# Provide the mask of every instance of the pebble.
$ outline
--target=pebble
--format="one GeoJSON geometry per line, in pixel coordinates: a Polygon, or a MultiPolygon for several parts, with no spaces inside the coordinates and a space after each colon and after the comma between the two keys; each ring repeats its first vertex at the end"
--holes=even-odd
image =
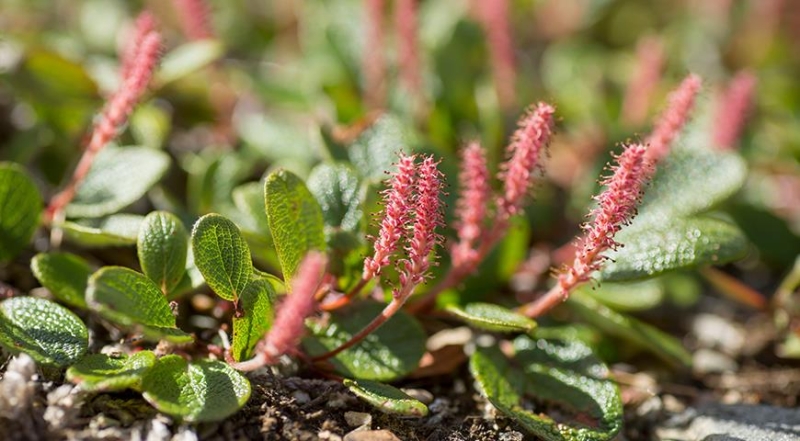
{"type": "Polygon", "coordinates": [[[298,405],[302,405],[308,403],[311,399],[308,393],[305,392],[300,390],[297,390],[292,393],[292,395],[298,405]]]}
{"type": "Polygon", "coordinates": [[[712,314],[700,314],[693,320],[692,327],[692,333],[696,338],[700,346],[704,348],[713,348],[734,356],[740,354],[746,342],[745,333],[741,327],[722,317],[712,314]]]}
{"type": "Polygon", "coordinates": [[[345,435],[342,441],[401,441],[398,437],[388,430],[355,430],[345,435]]]}
{"type": "Polygon", "coordinates": [[[427,405],[431,403],[435,399],[432,393],[424,389],[408,388],[403,388],[402,391],[411,397],[427,405]]]}
{"type": "Polygon", "coordinates": [[[723,353],[709,349],[699,349],[694,352],[692,359],[692,368],[696,375],[700,375],[714,373],[735,372],[739,368],[735,360],[723,353]]]}
{"type": "Polygon", "coordinates": [[[725,440],[746,440],[797,441],[800,437],[800,413],[795,409],[783,408],[765,405],[750,405],[744,404],[728,405],[717,403],[713,403],[697,408],[689,408],[684,412],[675,416],[656,428],[657,439],[668,439],[720,441],[725,440]]]}
{"type": "Polygon", "coordinates": [[[344,412],[344,417],[346,421],[349,426],[354,427],[370,426],[372,421],[372,416],[368,413],[350,411],[344,412]]]}

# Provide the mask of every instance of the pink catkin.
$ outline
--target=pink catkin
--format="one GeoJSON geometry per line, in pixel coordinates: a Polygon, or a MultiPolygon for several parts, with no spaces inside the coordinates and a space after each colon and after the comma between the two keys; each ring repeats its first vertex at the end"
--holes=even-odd
{"type": "Polygon", "coordinates": [[[381,268],[389,264],[391,255],[395,252],[414,208],[411,202],[416,174],[415,155],[409,155],[401,154],[396,171],[389,180],[389,187],[382,192],[385,205],[379,233],[374,246],[374,255],[365,259],[363,275],[363,280],[369,280],[380,274],[381,268]]]}
{"type": "Polygon", "coordinates": [[[632,125],[641,125],[646,119],[652,96],[661,78],[661,73],[665,60],[663,46],[658,38],[652,37],[647,37],[640,40],[637,46],[637,64],[633,79],[629,84],[625,94],[622,111],[623,120],[632,125]]]}
{"type": "Polygon", "coordinates": [[[157,24],[154,16],[149,11],[143,11],[137,18],[134,25],[133,38],[128,39],[123,49],[121,60],[120,76],[123,80],[131,75],[131,71],[136,64],[137,56],[144,40],[147,35],[156,30],[157,24]]]}
{"type": "Polygon", "coordinates": [[[714,136],[715,146],[720,149],[729,150],[734,148],[741,135],[752,103],[757,81],[755,75],[747,70],[737,74],[731,81],[727,89],[717,102],[716,115],[714,126],[714,136]]]}
{"type": "Polygon", "coordinates": [[[648,158],[653,162],[661,161],[669,152],[672,143],[681,131],[689,118],[697,95],[701,86],[701,80],[699,76],[691,74],[682,81],[680,86],[668,96],[668,105],[659,118],[651,134],[646,141],[648,145],[648,158]]]}
{"type": "Polygon", "coordinates": [[[509,0],[476,0],[479,17],[485,29],[489,46],[495,87],[501,107],[508,108],[515,104],[515,91],[516,73],[515,60],[509,20],[509,0]]]}
{"type": "Polygon", "coordinates": [[[366,25],[365,47],[362,59],[362,69],[364,78],[364,94],[367,105],[373,109],[383,108],[385,104],[386,86],[386,63],[384,55],[385,50],[384,43],[384,30],[383,17],[385,5],[385,0],[363,0],[366,17],[366,25]]]}
{"type": "Polygon", "coordinates": [[[421,75],[417,35],[417,9],[416,0],[395,0],[395,25],[398,36],[398,46],[399,66],[402,80],[409,92],[415,97],[421,96],[421,75]]]}
{"type": "Polygon", "coordinates": [[[172,0],[184,35],[190,40],[200,40],[214,38],[214,33],[210,24],[210,9],[204,0],[172,0]]]}
{"type": "Polygon", "coordinates": [[[136,59],[127,76],[123,80],[119,90],[110,98],[105,108],[94,127],[90,140],[67,186],[52,198],[47,210],[47,217],[50,221],[62,210],[67,206],[74,196],[78,186],[88,173],[96,155],[109,142],[116,137],[121,127],[125,125],[130,114],[144,93],[160,58],[162,40],[159,32],[153,31],[144,37],[136,55],[136,59]]]}
{"type": "Polygon", "coordinates": [[[280,356],[292,350],[298,343],[305,330],[304,319],[313,313],[316,305],[315,296],[317,290],[320,285],[326,262],[324,255],[316,252],[310,252],[301,263],[292,283],[292,289],[278,309],[272,327],[263,341],[263,345],[261,349],[264,353],[267,364],[272,363],[280,356]]]}
{"type": "Polygon", "coordinates": [[[605,258],[602,253],[610,249],[615,250],[619,245],[614,239],[614,235],[625,225],[629,223],[636,211],[644,183],[652,174],[652,165],[646,156],[647,149],[639,144],[628,145],[616,159],[616,165],[612,166],[613,174],[601,182],[607,188],[596,198],[598,205],[590,214],[593,220],[583,226],[585,235],[578,240],[579,247],[572,266],[560,273],[558,281],[562,296],[566,297],[575,286],[588,280],[592,272],[598,270],[605,258]]]}
{"type": "Polygon", "coordinates": [[[398,262],[400,268],[399,275],[401,288],[393,293],[397,299],[404,292],[410,293],[413,287],[423,282],[431,263],[431,254],[440,238],[435,229],[443,223],[439,197],[442,191],[442,180],[443,176],[437,167],[438,163],[431,156],[427,156],[419,166],[414,208],[415,214],[411,236],[406,246],[407,258],[398,262]]]}
{"type": "Polygon", "coordinates": [[[541,155],[549,140],[552,133],[554,108],[550,105],[545,103],[539,103],[526,114],[519,122],[519,127],[514,134],[508,148],[509,158],[502,166],[500,179],[504,182],[504,190],[502,198],[498,202],[498,215],[502,222],[520,212],[523,204],[524,197],[532,184],[533,174],[537,167],[541,155]]]}
{"type": "Polygon", "coordinates": [[[488,205],[491,191],[487,161],[483,148],[476,142],[471,142],[462,152],[461,170],[459,176],[460,193],[456,207],[458,243],[452,248],[452,260],[454,268],[472,264],[478,258],[478,254],[474,247],[484,228],[484,223],[488,210],[488,205]]]}

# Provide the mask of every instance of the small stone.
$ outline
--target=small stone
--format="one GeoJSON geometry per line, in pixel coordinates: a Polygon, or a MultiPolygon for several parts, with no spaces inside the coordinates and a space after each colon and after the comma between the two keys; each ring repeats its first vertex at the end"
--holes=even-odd
{"type": "Polygon", "coordinates": [[[292,395],[298,405],[302,405],[308,403],[311,399],[308,393],[307,393],[303,391],[297,390],[292,393],[292,395]]]}
{"type": "Polygon", "coordinates": [[[693,353],[692,367],[695,373],[699,375],[712,373],[735,372],[738,368],[737,363],[731,358],[723,353],[707,349],[699,349],[693,353]]]}
{"type": "Polygon", "coordinates": [[[345,435],[342,441],[401,441],[398,437],[388,430],[355,430],[345,435]]]}
{"type": "Polygon", "coordinates": [[[320,440],[335,441],[342,441],[342,437],[339,437],[341,436],[335,434],[329,430],[321,430],[317,435],[320,440]]]}
{"type": "Polygon", "coordinates": [[[346,421],[349,426],[354,427],[370,426],[372,421],[372,416],[368,413],[350,411],[344,412],[344,417],[346,421]]]}
{"type": "Polygon", "coordinates": [[[498,439],[500,441],[523,441],[525,436],[521,433],[517,431],[507,431],[509,432],[505,432],[501,433],[498,439]]]}
{"type": "Polygon", "coordinates": [[[708,348],[717,349],[729,355],[736,355],[740,354],[746,341],[745,334],[742,328],[733,323],[729,320],[713,314],[699,314],[694,320],[692,324],[692,332],[697,339],[699,345],[704,348],[708,348]]]}
{"type": "Polygon", "coordinates": [[[433,401],[434,397],[432,393],[424,389],[406,388],[402,389],[402,391],[411,397],[427,405],[433,401]]]}

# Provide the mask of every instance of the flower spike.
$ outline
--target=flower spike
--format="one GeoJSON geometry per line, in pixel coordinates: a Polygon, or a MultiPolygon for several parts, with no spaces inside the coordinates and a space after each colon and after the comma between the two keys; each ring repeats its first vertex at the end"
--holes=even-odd
{"type": "Polygon", "coordinates": [[[381,268],[389,264],[391,255],[396,251],[399,242],[404,233],[405,226],[409,221],[413,210],[411,201],[416,177],[416,156],[401,154],[397,166],[397,170],[388,181],[389,188],[382,192],[385,208],[379,233],[374,246],[374,255],[365,259],[362,279],[369,280],[380,274],[381,268]]]}
{"type": "Polygon", "coordinates": [[[274,364],[280,356],[289,352],[298,344],[300,338],[305,331],[305,319],[313,313],[316,305],[315,294],[321,282],[326,263],[326,259],[323,254],[311,251],[307,254],[299,266],[297,274],[292,282],[292,289],[278,309],[272,326],[266,335],[257,346],[257,353],[252,359],[238,363],[231,363],[234,368],[247,371],[256,369],[269,364],[274,364]]]}
{"type": "Polygon", "coordinates": [[[529,111],[519,122],[519,127],[515,132],[508,148],[509,159],[503,164],[500,178],[504,184],[504,192],[498,204],[498,214],[503,221],[520,212],[522,208],[524,197],[532,184],[533,178],[533,173],[537,167],[542,150],[546,147],[552,132],[554,108],[546,103],[539,103],[529,111]]]}
{"type": "Polygon", "coordinates": [[[757,79],[753,73],[746,71],[739,73],[733,78],[724,94],[717,102],[716,119],[714,125],[714,138],[715,144],[719,149],[729,150],[734,148],[744,127],[748,112],[753,100],[757,79]]]}
{"type": "Polygon", "coordinates": [[[651,134],[645,143],[649,145],[647,155],[651,161],[657,162],[664,158],[669,152],[673,141],[679,134],[688,120],[701,85],[701,80],[699,76],[691,74],[684,79],[679,87],[668,96],[669,105],[660,116],[651,134]]]}
{"type": "Polygon", "coordinates": [[[459,175],[460,194],[456,206],[458,243],[452,249],[453,266],[460,266],[470,264],[479,258],[477,251],[474,249],[475,243],[481,236],[488,211],[488,206],[491,190],[485,152],[477,142],[471,142],[462,152],[461,171],[459,175]]]}
{"type": "Polygon", "coordinates": [[[616,157],[616,165],[611,167],[613,174],[600,182],[607,188],[601,194],[595,197],[598,206],[589,213],[592,221],[583,225],[585,235],[578,240],[578,248],[573,264],[558,275],[558,283],[545,295],[532,303],[522,306],[519,310],[524,314],[535,318],[567,298],[572,289],[590,279],[593,272],[600,269],[602,264],[606,259],[604,252],[616,249],[621,245],[614,240],[615,234],[625,225],[629,224],[636,213],[636,208],[639,202],[644,184],[653,175],[653,167],[646,155],[648,150],[641,144],[633,144],[626,147],[624,151],[616,157]]]}

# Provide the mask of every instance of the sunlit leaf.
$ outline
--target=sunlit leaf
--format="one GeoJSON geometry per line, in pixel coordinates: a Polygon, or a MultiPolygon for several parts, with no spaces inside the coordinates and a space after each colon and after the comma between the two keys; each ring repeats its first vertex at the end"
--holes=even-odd
{"type": "Polygon", "coordinates": [[[92,269],[88,262],[76,255],[69,253],[50,252],[37,254],[31,261],[31,267],[32,271],[41,284],[51,292],[56,299],[76,307],[86,308],[85,293],[87,285],[92,269]]]}
{"type": "Polygon", "coordinates": [[[3,162],[0,166],[0,262],[9,260],[27,246],[39,224],[43,201],[39,192],[34,184],[21,167],[15,164],[3,162]]]}
{"type": "Polygon", "coordinates": [[[190,363],[178,355],[167,355],[158,360],[155,366],[146,372],[142,381],[143,397],[159,411],[188,422],[220,421],[238,411],[249,399],[251,391],[250,383],[245,377],[226,363],[220,361],[203,359],[190,363]]]}
{"type": "Polygon", "coordinates": [[[77,363],[70,367],[66,373],[66,380],[79,385],[83,390],[96,392],[103,391],[108,392],[128,389],[141,390],[141,380],[146,371],[156,363],[156,357],[153,352],[144,350],[129,356],[125,355],[113,356],[102,354],[91,354],[84,357],[77,363]]]}
{"type": "Polygon", "coordinates": [[[37,362],[48,365],[67,366],[81,358],[88,348],[88,330],[83,322],[73,313],[64,307],[45,299],[30,297],[14,297],[0,302],[0,343],[9,351],[15,354],[23,352],[29,355],[37,362]]]}
{"type": "Polygon", "coordinates": [[[423,417],[427,415],[429,410],[425,404],[411,397],[395,387],[380,382],[365,380],[356,380],[346,379],[342,382],[358,397],[383,412],[408,417],[423,417]]]}

